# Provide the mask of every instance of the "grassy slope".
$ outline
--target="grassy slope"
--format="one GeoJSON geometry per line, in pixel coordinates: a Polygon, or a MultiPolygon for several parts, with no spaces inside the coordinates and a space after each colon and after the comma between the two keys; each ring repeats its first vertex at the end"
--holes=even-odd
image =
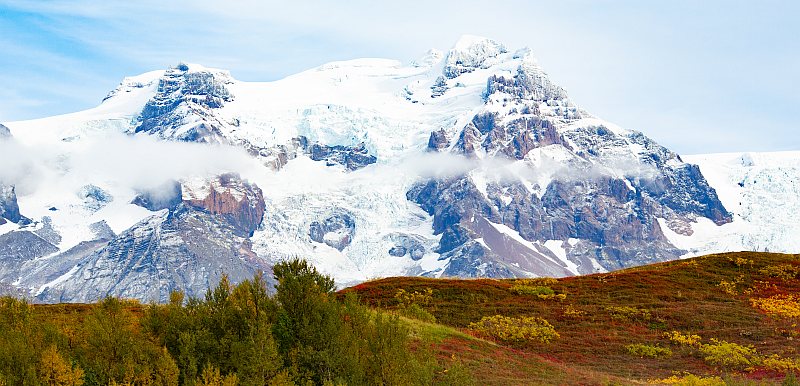
{"type": "MultiPolygon", "coordinates": [[[[392,309],[398,306],[394,296],[398,289],[409,291],[433,289],[433,301],[428,308],[441,324],[461,330],[484,316],[500,314],[509,316],[532,315],[543,317],[554,325],[562,337],[551,344],[529,344],[513,347],[470,338],[455,332],[439,339],[436,346],[442,355],[456,355],[475,374],[481,384],[516,384],[603,383],[623,379],[627,383],[667,377],[678,371],[688,371],[695,374],[718,374],[723,370],[708,365],[693,349],[671,345],[662,333],[674,330],[699,334],[706,342],[711,338],[753,346],[763,355],[775,354],[796,359],[800,358],[800,329],[796,320],[766,314],[752,307],[749,298],[782,294],[800,294],[800,277],[791,280],[772,277],[758,271],[768,266],[789,265],[800,268],[800,255],[741,252],[706,256],[687,260],[663,263],[604,274],[565,278],[550,286],[554,291],[568,295],[565,301],[544,300],[528,295],[519,295],[509,290],[515,280],[459,280],[407,277],[383,279],[364,283],[341,292],[357,292],[362,300],[378,308],[392,309]],[[624,346],[636,343],[672,347],[673,355],[666,358],[638,358],[627,353],[624,346]],[[652,316],[646,320],[622,320],[613,318],[608,310],[609,306],[625,306],[648,310],[652,316]],[[725,293],[718,285],[723,281],[736,282],[736,294],[725,293]],[[568,305],[585,314],[569,318],[563,313],[568,305]]],[[[741,376],[769,381],[783,379],[783,374],[758,370],[741,376]]]]}

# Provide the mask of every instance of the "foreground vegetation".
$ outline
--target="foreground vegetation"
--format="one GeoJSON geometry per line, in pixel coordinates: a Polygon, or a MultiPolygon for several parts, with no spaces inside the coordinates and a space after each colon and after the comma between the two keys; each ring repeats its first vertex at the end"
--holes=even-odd
{"type": "MultiPolygon", "coordinates": [[[[491,341],[520,355],[529,355],[528,362],[560,367],[560,371],[535,373],[504,369],[500,376],[495,363],[486,364],[485,358],[493,354],[464,359],[463,364],[482,384],[583,383],[582,377],[593,378],[589,383],[724,384],[797,384],[795,377],[800,374],[800,255],[757,253],[727,253],[657,264],[609,273],[559,279],[480,280],[459,280],[416,278],[391,278],[372,281],[344,290],[343,294],[357,293],[361,299],[376,308],[387,310],[403,310],[395,295],[401,290],[406,294],[428,293],[424,309],[439,323],[491,341]]],[[[454,343],[453,352],[463,351],[463,343],[454,343]]]]}
{"type": "Polygon", "coordinates": [[[373,311],[359,304],[353,295],[337,299],[332,278],[321,275],[304,261],[295,260],[276,265],[274,270],[277,293],[270,297],[263,276],[232,286],[225,278],[203,299],[185,299],[179,291],[172,294],[169,304],[143,306],[138,303],[109,298],[95,305],[69,305],[31,306],[22,301],[7,297],[0,299],[0,385],[289,385],[321,384],[342,385],[383,384],[459,385],[472,383],[469,375],[451,360],[439,360],[422,341],[412,346],[409,327],[394,314],[373,311]]]}
{"type": "Polygon", "coordinates": [[[800,255],[734,253],[707,256],[609,273],[560,279],[476,280],[389,278],[369,282],[335,293],[333,281],[302,261],[284,262],[275,267],[276,292],[270,295],[262,275],[234,286],[224,279],[202,299],[187,298],[175,291],[168,304],[150,305],[110,298],[93,305],[29,305],[17,299],[0,298],[0,385],[484,385],[566,384],[797,385],[800,363],[800,255]]]}

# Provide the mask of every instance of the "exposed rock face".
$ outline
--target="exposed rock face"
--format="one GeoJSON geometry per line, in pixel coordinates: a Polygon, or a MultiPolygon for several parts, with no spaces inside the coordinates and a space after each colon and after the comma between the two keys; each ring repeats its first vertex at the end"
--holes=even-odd
{"type": "Polygon", "coordinates": [[[494,113],[483,113],[475,116],[471,122],[464,128],[455,145],[463,154],[474,157],[477,152],[493,156],[499,155],[520,160],[532,149],[549,145],[558,144],[570,148],[550,121],[526,114],[505,124],[497,123],[498,115],[494,113]]]}
{"type": "Polygon", "coordinates": [[[300,136],[299,143],[312,160],[317,161],[325,161],[328,166],[341,165],[352,171],[356,170],[377,162],[377,158],[375,156],[368,154],[367,150],[363,142],[355,146],[343,146],[339,145],[333,146],[329,146],[316,143],[309,143],[308,138],[300,136]]]}
{"type": "Polygon", "coordinates": [[[0,235],[0,281],[9,284],[17,280],[21,275],[20,268],[26,263],[36,258],[58,252],[58,248],[37,235],[29,231],[21,230],[0,235]]]}
{"type": "Polygon", "coordinates": [[[444,129],[440,129],[440,130],[432,132],[429,138],[427,149],[434,151],[440,151],[448,145],[450,141],[447,135],[447,133],[444,129]]]}
{"type": "Polygon", "coordinates": [[[66,279],[42,290],[38,297],[39,302],[77,302],[92,301],[108,296],[132,297],[150,301],[166,302],[172,289],[183,289],[190,296],[202,296],[206,289],[217,283],[223,274],[227,274],[234,283],[251,277],[258,271],[267,271],[272,267],[252,252],[248,238],[237,235],[239,231],[221,217],[185,204],[180,204],[174,211],[151,217],[139,223],[81,261],[66,279]]]}
{"type": "MultiPolygon", "coordinates": [[[[707,217],[719,225],[731,221],[731,216],[695,166],[683,163],[678,156],[639,133],[595,124],[589,115],[572,104],[563,89],[553,84],[533,61],[523,58],[513,78],[489,77],[484,97],[486,110],[478,113],[450,141],[444,129],[431,133],[427,147],[432,152],[450,148],[459,155],[480,160],[497,159],[525,172],[508,175],[508,170],[474,170],[461,176],[423,181],[413,186],[406,196],[434,217],[434,233],[442,235],[437,253],[451,260],[444,274],[460,276],[498,275],[503,276],[552,275],[559,276],[615,269],[676,258],[684,253],[667,240],[657,219],[661,218],[678,227],[697,217],[707,217]]],[[[458,55],[449,74],[456,76],[482,65],[480,61],[462,61],[458,55]]],[[[465,52],[490,50],[487,42],[478,42],[480,46],[465,52]]]]}
{"type": "Polygon", "coordinates": [[[351,243],[355,233],[355,222],[350,214],[344,211],[340,210],[335,212],[328,217],[320,221],[315,221],[310,224],[309,229],[309,236],[313,241],[326,244],[341,251],[351,243]]]}
{"type": "Polygon", "coordinates": [[[6,220],[16,223],[21,223],[19,222],[27,223],[27,219],[21,215],[18,204],[14,186],[4,185],[0,184],[0,225],[6,223],[6,220]]]}
{"type": "Polygon", "coordinates": [[[256,186],[241,179],[238,174],[223,174],[207,183],[203,181],[198,185],[192,186],[184,185],[182,191],[182,198],[185,203],[195,208],[204,210],[221,217],[232,226],[236,234],[241,237],[251,237],[263,219],[265,207],[262,191],[256,186]]]}
{"type": "Polygon", "coordinates": [[[117,236],[105,220],[100,221],[95,223],[90,224],[90,229],[94,234],[95,240],[110,240],[117,236]]]}
{"type": "Polygon", "coordinates": [[[227,143],[220,130],[222,123],[211,111],[234,99],[225,85],[231,81],[229,74],[222,72],[214,72],[204,69],[195,69],[185,64],[180,64],[174,68],[169,69],[159,81],[157,94],[146,104],[139,117],[139,123],[133,132],[155,134],[162,138],[190,142],[227,143]]]}
{"type": "MultiPolygon", "coordinates": [[[[0,181],[0,226],[10,221],[14,223],[27,223],[29,220],[21,215],[18,204],[14,185],[8,185],[0,181]]],[[[8,140],[12,138],[10,130],[4,125],[0,124],[0,141],[8,140]]]]}
{"type": "Polygon", "coordinates": [[[52,223],[52,219],[48,216],[44,216],[42,219],[42,223],[41,228],[34,231],[35,234],[53,245],[57,245],[61,242],[62,238],[60,234],[53,228],[52,223]]]}
{"type": "MultiPolygon", "coordinates": [[[[487,86],[485,94],[487,97],[494,94],[505,94],[514,99],[543,102],[565,101],[568,97],[566,91],[562,88],[551,82],[549,78],[540,67],[532,61],[523,62],[518,68],[514,77],[510,79],[500,76],[490,76],[487,81],[487,86]]],[[[519,56],[531,55],[529,51],[524,50],[516,54],[519,56]]],[[[522,112],[525,113],[535,113],[535,111],[522,112]]],[[[530,106],[530,108],[535,108],[538,106],[530,106]]]]}

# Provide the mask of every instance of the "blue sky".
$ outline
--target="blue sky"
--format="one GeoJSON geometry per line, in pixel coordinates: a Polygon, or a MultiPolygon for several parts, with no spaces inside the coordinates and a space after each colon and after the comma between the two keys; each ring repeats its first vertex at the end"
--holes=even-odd
{"type": "Polygon", "coordinates": [[[484,35],[502,42],[511,48],[530,47],[553,80],[567,89],[574,101],[592,113],[624,127],[640,130],[664,145],[683,154],[737,151],[800,150],[796,113],[800,104],[800,1],[601,1],[407,1],[397,2],[351,1],[272,2],[268,1],[88,1],[76,0],[30,1],[0,0],[0,122],[66,113],[95,106],[125,76],[163,68],[185,61],[228,69],[240,80],[263,81],[277,79],[330,61],[366,57],[383,57],[409,61],[431,48],[447,49],[463,34],[484,35]]]}

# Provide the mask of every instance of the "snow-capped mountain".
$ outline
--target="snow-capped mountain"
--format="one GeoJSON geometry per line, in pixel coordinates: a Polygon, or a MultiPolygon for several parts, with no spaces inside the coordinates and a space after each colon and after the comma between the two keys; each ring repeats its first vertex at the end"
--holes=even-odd
{"type": "Polygon", "coordinates": [[[541,69],[528,49],[512,51],[491,39],[466,36],[447,52],[432,50],[408,64],[386,59],[362,59],[331,63],[271,83],[241,82],[226,72],[187,63],[125,79],[93,110],[0,126],[0,155],[5,169],[0,172],[0,288],[27,293],[39,301],[87,301],[110,295],[163,301],[174,288],[198,296],[225,272],[236,282],[286,257],[305,257],[343,286],[376,277],[400,275],[457,276],[561,276],[592,273],[712,251],[743,249],[795,251],[799,248],[792,235],[797,226],[784,208],[797,203],[800,154],[681,157],[638,132],[617,127],[579,108],[541,69]]]}

